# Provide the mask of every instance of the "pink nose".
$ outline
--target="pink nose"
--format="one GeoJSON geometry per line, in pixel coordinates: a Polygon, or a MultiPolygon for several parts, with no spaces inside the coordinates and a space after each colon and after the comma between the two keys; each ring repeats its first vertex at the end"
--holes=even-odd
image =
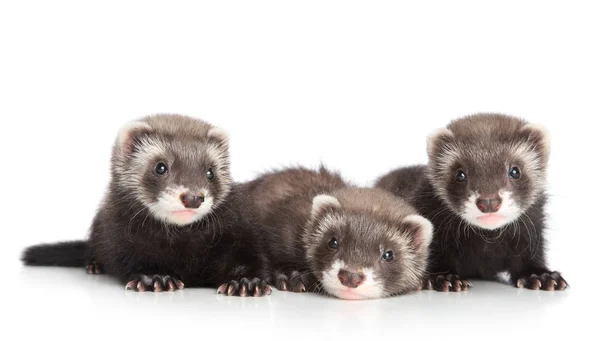
{"type": "Polygon", "coordinates": [[[356,288],[362,284],[365,278],[363,274],[356,273],[341,269],[338,274],[338,277],[340,281],[344,286],[352,288],[356,288]]]}
{"type": "Polygon", "coordinates": [[[502,204],[502,200],[499,195],[481,195],[476,201],[476,205],[482,213],[493,213],[498,212],[502,204]]]}
{"type": "Polygon", "coordinates": [[[183,203],[184,207],[194,209],[199,208],[202,203],[204,200],[204,196],[202,195],[197,196],[186,194],[182,194],[180,197],[181,202],[183,203]]]}

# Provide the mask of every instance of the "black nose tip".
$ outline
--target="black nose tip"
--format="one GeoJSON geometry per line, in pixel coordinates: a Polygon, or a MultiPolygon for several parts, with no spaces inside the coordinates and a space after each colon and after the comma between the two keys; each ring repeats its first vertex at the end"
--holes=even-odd
{"type": "Polygon", "coordinates": [[[484,213],[493,213],[497,212],[500,208],[502,203],[502,199],[497,195],[493,195],[495,196],[480,196],[476,201],[476,205],[481,212],[484,213]]]}
{"type": "Polygon", "coordinates": [[[338,277],[340,281],[344,286],[352,288],[356,288],[361,285],[364,280],[364,275],[362,274],[356,273],[341,269],[340,271],[339,269],[338,277]]]}
{"type": "Polygon", "coordinates": [[[193,195],[186,194],[182,194],[180,197],[181,201],[186,208],[193,208],[191,209],[199,208],[202,203],[203,201],[204,203],[204,196],[202,195],[197,196],[193,195]]]}

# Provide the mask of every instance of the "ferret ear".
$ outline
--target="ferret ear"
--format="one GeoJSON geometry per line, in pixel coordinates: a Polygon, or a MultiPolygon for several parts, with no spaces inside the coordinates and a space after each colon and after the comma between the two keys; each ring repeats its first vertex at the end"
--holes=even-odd
{"type": "Polygon", "coordinates": [[[208,137],[210,141],[213,141],[218,144],[227,147],[229,143],[229,136],[227,132],[224,129],[216,127],[212,127],[208,132],[208,137]]]}
{"type": "Polygon", "coordinates": [[[548,130],[543,126],[538,124],[532,124],[530,123],[525,125],[521,128],[521,132],[526,141],[534,146],[535,150],[539,152],[544,158],[548,158],[550,151],[550,134],[548,130]]]}
{"type": "Polygon", "coordinates": [[[148,124],[142,121],[135,121],[129,123],[122,127],[118,134],[117,141],[117,147],[122,150],[127,154],[131,153],[134,149],[136,138],[143,133],[147,133],[152,131],[152,127],[148,124]]]}
{"type": "Polygon", "coordinates": [[[328,210],[334,210],[340,208],[341,206],[340,202],[334,197],[330,195],[321,194],[314,197],[312,201],[311,218],[315,218],[320,215],[324,212],[328,210]]]}
{"type": "Polygon", "coordinates": [[[420,253],[422,252],[427,253],[433,236],[433,226],[431,222],[427,219],[422,216],[416,214],[412,214],[404,218],[402,222],[403,227],[408,228],[413,234],[413,239],[412,244],[415,249],[420,253]]]}
{"type": "Polygon", "coordinates": [[[452,142],[454,137],[453,132],[446,128],[442,128],[433,132],[428,136],[427,141],[427,152],[430,160],[435,158],[442,150],[443,146],[452,142]]]}

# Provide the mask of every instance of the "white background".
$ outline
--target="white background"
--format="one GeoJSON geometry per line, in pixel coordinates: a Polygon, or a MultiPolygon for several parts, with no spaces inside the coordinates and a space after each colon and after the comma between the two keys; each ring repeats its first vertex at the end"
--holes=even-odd
{"type": "Polygon", "coordinates": [[[249,1],[165,2],[4,1],[0,3],[0,145],[2,158],[0,258],[4,287],[1,291],[2,333],[25,338],[37,336],[102,339],[108,337],[183,338],[185,332],[198,339],[240,337],[312,338],[319,336],[366,339],[415,337],[440,339],[550,337],[566,336],[589,329],[597,316],[598,184],[598,126],[595,122],[600,110],[600,11],[593,1],[414,2],[413,6],[395,1],[249,1]],[[131,120],[155,112],[178,112],[202,118],[229,130],[235,180],[247,180],[264,170],[289,165],[317,166],[320,161],[341,172],[349,179],[365,186],[394,167],[425,162],[425,135],[461,115],[481,111],[505,112],[545,125],[553,134],[549,179],[551,198],[548,254],[552,268],[561,270],[572,286],[566,293],[547,293],[519,290],[499,284],[478,282],[469,293],[449,294],[427,292],[390,299],[364,302],[347,302],[311,295],[275,293],[267,299],[217,297],[212,290],[192,289],[174,293],[128,293],[107,277],[91,277],[75,269],[27,269],[17,261],[22,248],[33,243],[83,238],[107,185],[110,149],[119,126],[131,120]]]}

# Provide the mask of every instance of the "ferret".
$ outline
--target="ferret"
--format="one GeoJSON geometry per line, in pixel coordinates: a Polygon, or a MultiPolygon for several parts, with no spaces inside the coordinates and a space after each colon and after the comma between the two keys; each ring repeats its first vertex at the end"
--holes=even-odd
{"type": "Polygon", "coordinates": [[[92,223],[89,240],[32,246],[24,251],[22,259],[26,265],[87,266],[88,274],[108,273],[126,284],[126,288],[137,291],[172,291],[188,286],[217,287],[219,293],[228,295],[261,296],[269,294],[272,288],[266,283],[267,266],[250,212],[246,210],[246,196],[231,179],[227,134],[221,129],[201,120],[177,114],[158,114],[145,117],[122,128],[113,147],[111,162],[111,178],[106,195],[92,223]]]}
{"type": "Polygon", "coordinates": [[[246,190],[257,214],[266,252],[273,271],[271,284],[280,290],[321,292],[341,299],[371,299],[401,294],[421,288],[420,281],[426,269],[429,246],[433,229],[432,224],[426,219],[418,215],[415,209],[403,200],[379,189],[355,188],[346,183],[339,175],[322,168],[317,171],[301,168],[292,168],[266,174],[246,184],[246,190]]]}
{"type": "Polygon", "coordinates": [[[428,137],[427,149],[429,161],[428,166],[415,166],[398,169],[380,178],[375,187],[387,190],[410,201],[422,215],[432,221],[435,229],[429,268],[430,277],[426,285],[440,291],[459,291],[467,289],[471,285],[468,279],[492,280],[508,274],[513,285],[520,288],[548,290],[564,290],[568,285],[559,272],[550,271],[546,265],[544,231],[545,227],[545,215],[544,210],[547,199],[545,191],[546,173],[550,149],[549,134],[541,127],[517,118],[501,114],[480,113],[452,121],[448,126],[435,132],[428,137]]]}

